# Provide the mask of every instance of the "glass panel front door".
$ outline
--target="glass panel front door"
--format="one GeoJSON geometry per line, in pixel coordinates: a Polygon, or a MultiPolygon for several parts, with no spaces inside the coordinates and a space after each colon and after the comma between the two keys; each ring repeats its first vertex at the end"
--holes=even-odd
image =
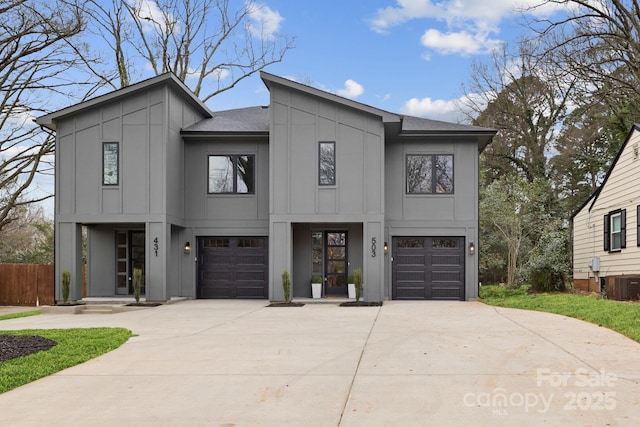
{"type": "Polygon", "coordinates": [[[348,268],[347,255],[347,231],[327,231],[325,235],[325,291],[326,295],[347,295],[347,274],[348,268]]]}
{"type": "Polygon", "coordinates": [[[145,276],[144,272],[145,264],[145,231],[116,231],[116,287],[115,291],[116,295],[133,295],[133,272],[134,268],[141,268],[143,271],[143,277],[141,290],[141,294],[145,294],[145,276]]]}

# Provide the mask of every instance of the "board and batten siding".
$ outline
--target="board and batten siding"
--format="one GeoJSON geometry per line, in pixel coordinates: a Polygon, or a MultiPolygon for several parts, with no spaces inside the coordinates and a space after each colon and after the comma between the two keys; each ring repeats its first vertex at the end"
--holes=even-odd
{"type": "Polygon", "coordinates": [[[588,266],[595,255],[600,258],[600,277],[628,275],[640,275],[640,249],[637,244],[637,233],[638,228],[637,207],[640,203],[640,191],[637,186],[640,181],[640,132],[634,128],[623,147],[622,151],[594,202],[590,201],[583,208],[574,218],[574,246],[573,250],[574,260],[574,279],[585,279],[595,276],[588,266]],[[609,252],[604,250],[604,216],[617,209],[626,209],[626,247],[617,252],[609,252]]]}

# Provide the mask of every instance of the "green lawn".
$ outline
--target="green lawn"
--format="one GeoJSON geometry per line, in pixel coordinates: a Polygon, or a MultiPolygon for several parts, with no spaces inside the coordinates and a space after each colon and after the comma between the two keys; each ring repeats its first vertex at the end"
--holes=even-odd
{"type": "Polygon", "coordinates": [[[88,328],[86,329],[47,329],[8,331],[0,330],[0,335],[34,335],[43,337],[56,341],[57,345],[48,350],[17,358],[0,363],[0,394],[38,379],[79,364],[113,350],[117,348],[129,339],[132,335],[131,331],[123,328],[88,328]]]}
{"type": "Polygon", "coordinates": [[[552,293],[528,294],[528,287],[511,290],[498,286],[481,286],[480,291],[480,301],[490,305],[505,307],[541,311],[559,314],[587,321],[616,331],[640,343],[640,304],[603,299],[598,296],[585,295],[568,293],[552,293]]]}
{"type": "Polygon", "coordinates": [[[16,318],[38,315],[41,313],[40,310],[31,310],[33,311],[29,311],[16,313],[1,315],[0,316],[0,321],[2,320],[6,320],[16,318]]]}

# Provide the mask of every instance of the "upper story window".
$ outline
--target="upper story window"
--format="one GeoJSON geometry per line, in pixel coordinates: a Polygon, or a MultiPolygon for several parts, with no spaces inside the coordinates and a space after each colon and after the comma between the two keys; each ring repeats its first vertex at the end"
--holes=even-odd
{"type": "Polygon", "coordinates": [[[336,171],[335,142],[319,142],[319,185],[335,185],[336,181],[336,171]]]}
{"type": "Polygon", "coordinates": [[[102,185],[119,185],[119,144],[116,142],[103,142],[102,147],[103,151],[102,172],[102,185]]]}
{"type": "Polygon", "coordinates": [[[438,155],[417,154],[415,155],[406,155],[406,194],[453,194],[454,190],[454,178],[453,155],[438,155]]]}
{"type": "Polygon", "coordinates": [[[208,193],[247,194],[253,194],[255,191],[255,157],[252,155],[210,155],[208,158],[208,193]]]}
{"type": "Polygon", "coordinates": [[[626,247],[626,210],[623,209],[610,212],[604,216],[604,250],[611,252],[619,251],[626,247]]]}

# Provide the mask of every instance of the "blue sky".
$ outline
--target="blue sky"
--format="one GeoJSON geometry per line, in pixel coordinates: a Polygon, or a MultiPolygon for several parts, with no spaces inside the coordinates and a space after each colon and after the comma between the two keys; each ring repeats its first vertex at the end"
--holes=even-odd
{"type": "MultiPolygon", "coordinates": [[[[518,23],[523,9],[538,4],[537,0],[376,0],[361,1],[343,0],[309,1],[267,0],[262,3],[273,29],[296,37],[296,47],[286,55],[283,62],[270,66],[267,71],[280,76],[291,78],[331,92],[335,92],[366,104],[398,113],[449,121],[460,121],[465,118],[456,111],[454,101],[463,95],[462,84],[470,81],[472,60],[489,60],[490,51],[506,43],[513,43],[524,30],[518,23]]],[[[257,77],[241,83],[232,90],[211,100],[209,107],[218,110],[268,103],[268,93],[257,77]]],[[[537,15],[547,13],[549,9],[536,11],[537,15]]]]}
{"type": "MultiPolygon", "coordinates": [[[[296,37],[295,49],[289,51],[282,62],[268,67],[266,71],[393,112],[440,120],[458,122],[467,119],[456,109],[456,101],[463,96],[462,85],[470,82],[472,61],[489,60],[491,51],[506,43],[513,43],[525,30],[520,25],[523,9],[536,5],[540,0],[327,0],[321,1],[257,0],[262,7],[255,16],[268,30],[296,37]]],[[[240,82],[236,87],[213,98],[207,103],[213,111],[269,104],[269,93],[257,75],[240,82]]],[[[38,181],[39,191],[53,192],[53,181],[42,176],[38,181]]],[[[53,199],[44,203],[46,216],[53,217],[53,199]]],[[[535,11],[537,15],[550,13],[547,9],[535,11]]],[[[153,0],[129,0],[144,2],[153,6],[153,0]]],[[[61,100],[60,108],[70,105],[61,100]]]]}

